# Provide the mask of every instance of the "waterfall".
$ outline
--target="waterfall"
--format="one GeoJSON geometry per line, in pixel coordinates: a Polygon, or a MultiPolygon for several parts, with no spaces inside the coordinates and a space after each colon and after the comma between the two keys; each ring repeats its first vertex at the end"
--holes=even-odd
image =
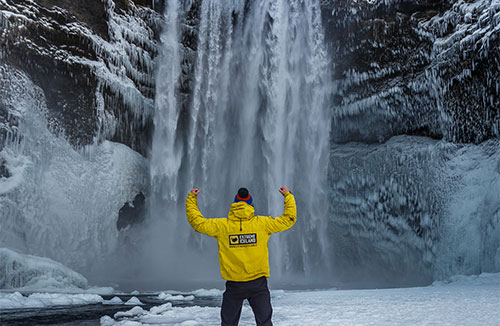
{"type": "Polygon", "coordinates": [[[317,283],[322,275],[328,274],[330,263],[324,254],[329,245],[325,238],[325,221],[328,214],[327,182],[330,124],[330,64],[325,46],[319,1],[311,0],[226,1],[206,0],[197,3],[169,0],[165,9],[165,28],[161,37],[162,49],[158,63],[156,104],[154,120],[155,126],[151,156],[151,212],[148,237],[151,248],[159,248],[162,275],[180,279],[202,280],[218,278],[217,244],[206,236],[195,233],[186,222],[184,202],[189,190],[195,186],[200,189],[199,206],[205,217],[225,217],[238,187],[247,187],[253,196],[256,214],[278,216],[283,212],[283,200],[277,189],[284,185],[289,186],[296,197],[298,205],[298,222],[292,231],[273,236],[270,243],[271,273],[282,280],[300,281],[300,276],[317,283]],[[183,29],[193,29],[181,22],[189,11],[199,13],[195,52],[183,45],[183,29]],[[184,71],[192,71],[192,75],[187,77],[184,71]]]}

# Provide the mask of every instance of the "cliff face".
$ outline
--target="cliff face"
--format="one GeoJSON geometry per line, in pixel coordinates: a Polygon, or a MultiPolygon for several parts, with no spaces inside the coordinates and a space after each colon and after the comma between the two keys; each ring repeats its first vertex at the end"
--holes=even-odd
{"type": "MultiPolygon", "coordinates": [[[[142,153],[146,153],[152,119],[154,91],[153,66],[152,58],[156,55],[160,15],[148,8],[130,1],[79,1],[4,1],[0,2],[1,49],[0,62],[25,72],[44,92],[48,109],[47,116],[50,126],[55,133],[62,133],[77,148],[98,140],[109,139],[121,142],[142,153]]],[[[12,131],[6,118],[8,108],[0,107],[3,136],[12,131]]]]}
{"type": "MultiPolygon", "coordinates": [[[[394,285],[394,281],[421,283],[450,274],[500,270],[500,209],[499,198],[494,196],[499,183],[500,93],[500,5],[498,1],[323,0],[321,4],[322,19],[333,76],[331,95],[330,216],[324,218],[326,236],[334,241],[327,251],[310,255],[311,259],[333,261],[332,270],[346,279],[371,279],[394,285]],[[355,274],[361,267],[371,275],[355,274]],[[459,234],[471,235],[462,244],[459,234]],[[451,223],[458,215],[460,224],[451,223]]],[[[163,26],[162,1],[136,0],[59,0],[0,0],[0,173],[2,214],[9,219],[0,229],[0,246],[9,245],[25,252],[51,256],[74,267],[86,266],[94,259],[82,251],[82,243],[90,242],[95,252],[113,252],[120,236],[124,234],[135,243],[135,234],[126,230],[137,214],[126,203],[138,198],[136,206],[144,206],[143,193],[148,201],[149,163],[144,157],[151,148],[154,110],[156,87],[154,58],[158,55],[160,30],[163,26]],[[52,235],[67,233],[67,229],[83,230],[69,237],[66,252],[53,249],[62,247],[52,235]],[[126,214],[118,220],[120,206],[126,214]],[[60,229],[50,230],[51,225],[60,225],[60,229]]],[[[195,72],[199,49],[201,1],[179,2],[182,14],[178,19],[180,28],[179,125],[188,125],[190,117],[188,109],[196,82],[195,72]]],[[[248,18],[249,4],[239,3],[241,13],[229,15],[235,25],[248,18]]],[[[272,29],[273,18],[268,16],[265,29],[272,29]]]]}
{"type": "MultiPolygon", "coordinates": [[[[333,98],[332,141],[338,143],[350,141],[380,142],[399,134],[421,135],[456,142],[477,143],[493,137],[500,137],[500,97],[499,12],[498,3],[489,1],[356,1],[333,0],[322,2],[323,20],[334,69],[335,88],[333,98]]],[[[146,1],[127,1],[95,0],[82,2],[66,1],[15,1],[3,0],[0,4],[1,48],[0,61],[24,71],[44,91],[47,102],[49,123],[54,132],[64,134],[75,147],[92,143],[96,139],[108,139],[121,142],[145,155],[151,139],[153,106],[155,90],[153,58],[157,55],[161,16],[149,8],[153,3],[146,1]]],[[[184,18],[183,41],[185,61],[180,91],[188,97],[195,58],[199,4],[195,3],[184,18]]],[[[0,106],[0,146],[15,123],[4,106],[0,106]]],[[[163,2],[155,2],[156,10],[162,10],[163,2]]],[[[7,174],[3,167],[0,173],[7,174]]]]}
{"type": "Polygon", "coordinates": [[[381,142],[394,135],[405,134],[428,136],[453,142],[478,143],[493,137],[500,137],[500,120],[499,65],[500,61],[499,38],[500,8],[496,1],[323,1],[323,18],[335,68],[337,87],[334,97],[334,118],[332,129],[334,142],[360,141],[367,142],[381,142]]]}
{"type": "Polygon", "coordinates": [[[500,4],[496,1],[323,1],[323,19],[334,64],[334,94],[330,167],[331,215],[328,234],[336,240],[331,252],[339,276],[345,280],[363,280],[370,284],[425,283],[448,275],[497,271],[500,267],[500,237],[496,231],[500,226],[500,197],[495,195],[499,180],[500,139],[500,4]],[[442,142],[407,135],[426,136],[442,142]]]}
{"type": "Polygon", "coordinates": [[[155,91],[154,74],[154,58],[157,54],[161,15],[152,9],[150,1],[50,1],[19,1],[1,0],[0,5],[0,182],[0,245],[43,256],[49,256],[70,266],[87,272],[102,256],[114,251],[118,243],[123,220],[118,223],[119,209],[127,202],[132,203],[136,195],[147,190],[148,168],[145,157],[150,142],[155,91]]]}

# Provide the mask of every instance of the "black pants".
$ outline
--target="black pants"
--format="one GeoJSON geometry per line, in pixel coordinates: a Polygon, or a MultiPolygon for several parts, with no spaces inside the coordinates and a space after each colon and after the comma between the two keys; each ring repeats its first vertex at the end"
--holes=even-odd
{"type": "Polygon", "coordinates": [[[246,282],[240,282],[226,281],[226,290],[223,295],[223,299],[221,312],[222,326],[237,326],[240,318],[243,301],[247,299],[254,313],[256,324],[259,326],[272,326],[271,318],[272,316],[272,310],[270,298],[270,293],[267,284],[267,280],[265,276],[260,278],[246,282]]]}

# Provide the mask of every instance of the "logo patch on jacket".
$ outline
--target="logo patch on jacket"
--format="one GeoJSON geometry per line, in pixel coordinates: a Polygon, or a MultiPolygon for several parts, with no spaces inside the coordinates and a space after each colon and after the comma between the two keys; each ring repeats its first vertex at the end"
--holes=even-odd
{"type": "Polygon", "coordinates": [[[242,246],[256,246],[257,244],[257,236],[256,232],[251,234],[250,234],[229,235],[229,243],[230,247],[237,246],[241,247],[242,246]]]}

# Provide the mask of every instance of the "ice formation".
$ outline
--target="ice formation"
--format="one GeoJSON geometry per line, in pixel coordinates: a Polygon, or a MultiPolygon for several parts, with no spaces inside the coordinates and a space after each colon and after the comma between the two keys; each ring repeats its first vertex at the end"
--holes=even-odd
{"type": "Polygon", "coordinates": [[[8,293],[0,293],[0,310],[5,309],[36,308],[44,308],[52,306],[79,305],[95,304],[104,302],[103,298],[96,294],[75,294],[53,293],[34,293],[24,297],[20,292],[8,293]]]}
{"type": "Polygon", "coordinates": [[[222,296],[223,291],[222,291],[218,289],[200,289],[193,291],[192,294],[197,297],[209,297],[214,296],[212,297],[218,296],[222,296]]]}
{"type": "Polygon", "coordinates": [[[500,235],[497,230],[500,225],[500,176],[500,140],[490,140],[480,145],[461,145],[432,140],[424,137],[398,136],[382,145],[372,145],[353,143],[333,146],[331,154],[330,182],[332,186],[331,218],[328,222],[329,235],[336,240],[330,250],[337,274],[365,280],[368,285],[371,279],[394,285],[412,282],[423,284],[455,274],[474,274],[497,271],[500,266],[500,235]]]}
{"type": "Polygon", "coordinates": [[[134,296],[129,299],[129,300],[124,303],[126,305],[143,305],[143,303],[136,297],[134,296]]]}
{"type": "Polygon", "coordinates": [[[108,300],[103,301],[103,304],[110,305],[123,304],[123,300],[122,300],[118,297],[116,296],[108,300]]]}
{"type": "Polygon", "coordinates": [[[0,66],[0,102],[16,120],[17,124],[7,135],[5,145],[0,152],[0,157],[5,161],[9,176],[0,178],[0,219],[2,223],[0,230],[0,246],[6,246],[22,252],[49,257],[79,271],[91,268],[97,261],[116,249],[119,233],[116,226],[119,210],[123,203],[133,200],[135,194],[144,189],[148,181],[146,160],[127,146],[107,141],[76,151],[62,135],[58,135],[47,121],[45,99],[41,90],[24,74],[7,66],[0,66]]]}
{"type": "MultiPolygon", "coordinates": [[[[48,308],[55,306],[88,305],[96,304],[111,305],[132,305],[143,304],[136,300],[127,304],[122,301],[119,297],[115,297],[109,300],[105,300],[101,295],[93,293],[48,293],[38,292],[24,295],[17,291],[15,292],[0,292],[0,310],[19,309],[48,308]]],[[[155,307],[151,311],[159,310],[159,307],[155,307]]],[[[70,291],[74,291],[74,288],[66,288],[70,291]]],[[[136,308],[140,308],[137,305],[136,308]]]]}
{"type": "Polygon", "coordinates": [[[158,299],[168,301],[189,301],[194,300],[194,296],[192,295],[185,296],[181,295],[173,295],[169,293],[167,293],[161,292],[157,297],[158,299]]]}
{"type": "Polygon", "coordinates": [[[61,288],[76,287],[82,289],[87,288],[88,284],[87,280],[80,274],[70,269],[59,263],[47,258],[25,255],[20,254],[6,248],[0,248],[0,289],[25,288],[61,288]]]}
{"type": "MultiPolygon", "coordinates": [[[[109,254],[115,252],[120,234],[116,228],[117,212],[125,202],[131,202],[137,193],[145,190],[148,182],[146,159],[126,146],[104,140],[111,138],[124,121],[133,131],[133,124],[145,125],[152,114],[152,94],[144,88],[153,83],[153,64],[151,56],[157,49],[151,26],[158,24],[158,16],[148,9],[129,3],[131,14],[120,13],[115,10],[113,1],[104,1],[110,36],[106,40],[80,22],[61,24],[53,17],[68,15],[66,11],[56,6],[45,9],[50,14],[40,18],[39,4],[33,2],[13,3],[1,0],[0,21],[2,33],[13,33],[24,26],[36,26],[45,33],[62,31],[70,37],[84,41],[89,48],[88,58],[69,47],[55,48],[49,44],[33,42],[23,36],[18,40],[37,53],[69,66],[80,64],[97,78],[98,86],[95,93],[96,103],[96,132],[93,144],[82,148],[73,148],[65,135],[70,130],[64,130],[58,121],[50,118],[43,91],[24,73],[6,64],[0,65],[0,106],[8,111],[7,123],[0,119],[0,167],[5,170],[0,171],[0,246],[8,246],[21,252],[50,257],[87,274],[109,254]],[[115,94],[115,102],[109,107],[110,94],[115,94]],[[113,107],[123,108],[122,112],[114,111],[113,107]]],[[[0,57],[9,53],[2,49],[0,57]]]]}

